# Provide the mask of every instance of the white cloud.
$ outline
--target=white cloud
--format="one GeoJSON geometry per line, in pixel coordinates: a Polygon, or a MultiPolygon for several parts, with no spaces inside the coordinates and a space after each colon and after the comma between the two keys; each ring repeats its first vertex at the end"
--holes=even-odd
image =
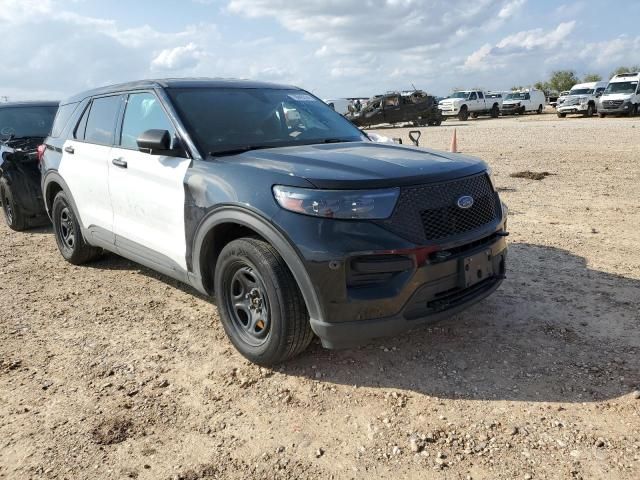
{"type": "Polygon", "coordinates": [[[163,50],[152,60],[151,64],[152,68],[160,70],[178,70],[196,67],[204,54],[197,46],[192,42],[184,46],[180,46],[163,50]]]}
{"type": "Polygon", "coordinates": [[[509,2],[499,11],[498,16],[499,18],[506,19],[511,17],[517,13],[524,5],[526,2],[526,0],[513,0],[509,2]]]}
{"type": "Polygon", "coordinates": [[[539,51],[546,51],[556,48],[565,41],[574,29],[576,21],[562,22],[554,29],[546,32],[540,28],[515,33],[502,39],[493,47],[489,44],[485,44],[467,57],[462,68],[474,71],[479,71],[503,68],[512,63],[515,57],[529,56],[531,61],[539,51]]]}

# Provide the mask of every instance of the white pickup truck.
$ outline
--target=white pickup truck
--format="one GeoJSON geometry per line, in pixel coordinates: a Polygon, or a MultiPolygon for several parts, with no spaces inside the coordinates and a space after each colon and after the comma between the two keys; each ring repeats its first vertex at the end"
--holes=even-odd
{"type": "Polygon", "coordinates": [[[466,91],[458,91],[452,94],[451,96],[440,101],[438,107],[441,110],[443,117],[456,117],[462,121],[466,121],[470,115],[474,118],[480,115],[489,115],[495,119],[499,116],[503,100],[494,96],[494,98],[488,98],[489,93],[479,90],[468,90],[466,91]]]}

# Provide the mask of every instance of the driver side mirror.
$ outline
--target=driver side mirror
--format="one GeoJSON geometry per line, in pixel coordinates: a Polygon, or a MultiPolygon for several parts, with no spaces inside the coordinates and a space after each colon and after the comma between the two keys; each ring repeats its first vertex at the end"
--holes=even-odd
{"type": "Polygon", "coordinates": [[[144,132],[137,138],[137,143],[139,151],[153,155],[158,155],[178,157],[184,156],[186,155],[184,149],[177,143],[172,150],[171,145],[171,136],[168,130],[152,129],[144,132]]]}

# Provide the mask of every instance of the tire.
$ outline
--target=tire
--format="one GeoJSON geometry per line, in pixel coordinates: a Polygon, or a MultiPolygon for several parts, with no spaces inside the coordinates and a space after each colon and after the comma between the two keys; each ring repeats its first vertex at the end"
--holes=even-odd
{"type": "Polygon", "coordinates": [[[526,107],[522,106],[524,107],[521,107],[520,114],[521,115],[525,115],[526,113],[526,107]]]}
{"type": "Polygon", "coordinates": [[[598,113],[598,117],[601,118],[605,118],[606,116],[606,114],[604,113],[598,113]]]}
{"type": "Polygon", "coordinates": [[[638,113],[638,105],[636,104],[634,104],[630,110],[628,114],[629,117],[632,117],[637,115],[638,113]]]}
{"type": "Polygon", "coordinates": [[[76,265],[80,265],[88,262],[96,258],[101,254],[102,250],[88,244],[84,238],[79,222],[71,204],[63,190],[55,196],[52,206],[51,213],[53,222],[54,234],[58,248],[63,257],[70,263],[76,265]]]}
{"type": "Polygon", "coordinates": [[[11,186],[5,177],[0,179],[0,197],[6,222],[9,227],[10,228],[15,231],[23,231],[29,227],[29,222],[19,205],[15,201],[11,187],[11,186]]]}
{"type": "Polygon", "coordinates": [[[471,118],[476,119],[477,119],[479,115],[477,114],[479,113],[473,112],[470,114],[471,118]]]}
{"type": "Polygon", "coordinates": [[[592,117],[594,114],[594,107],[592,104],[588,104],[588,106],[587,110],[584,115],[584,117],[592,117]]]}
{"type": "Polygon", "coordinates": [[[458,119],[461,121],[467,121],[469,117],[469,113],[467,107],[465,106],[463,106],[458,115],[458,119]]]}
{"type": "Polygon", "coordinates": [[[283,259],[271,245],[257,238],[242,238],[231,242],[222,249],[215,267],[215,294],[221,320],[227,336],[235,347],[245,358],[259,365],[268,366],[283,362],[299,354],[307,348],[313,337],[306,306],[297,284],[283,259]]]}
{"type": "Polygon", "coordinates": [[[558,118],[565,118],[567,114],[565,113],[557,113],[558,118]]]}
{"type": "Polygon", "coordinates": [[[538,115],[543,113],[543,105],[539,105],[538,110],[537,108],[536,112],[538,115]]]}
{"type": "Polygon", "coordinates": [[[493,105],[492,110],[491,108],[490,114],[491,118],[498,118],[500,113],[499,107],[497,105],[493,105]]]}
{"type": "Polygon", "coordinates": [[[429,121],[429,126],[440,126],[443,120],[441,119],[437,119],[439,120],[434,120],[430,122],[429,121]]]}

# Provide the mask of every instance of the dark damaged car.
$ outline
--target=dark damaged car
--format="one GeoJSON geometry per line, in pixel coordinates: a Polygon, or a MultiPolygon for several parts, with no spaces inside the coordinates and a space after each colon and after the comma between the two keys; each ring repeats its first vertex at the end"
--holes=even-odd
{"type": "Polygon", "coordinates": [[[439,126],[443,120],[442,114],[438,107],[436,99],[422,91],[415,91],[408,93],[391,93],[375,97],[368,101],[361,111],[348,114],[347,118],[358,127],[369,127],[380,124],[389,124],[410,123],[416,126],[439,126]]]}
{"type": "Polygon", "coordinates": [[[506,210],[494,188],[485,162],[470,157],[396,145],[372,143],[362,132],[313,95],[294,87],[246,81],[174,79],[136,82],[83,93],[63,102],[52,136],[47,139],[43,165],[43,190],[61,254],[71,263],[80,264],[95,258],[105,248],[188,284],[215,300],[224,328],[235,347],[251,361],[265,365],[281,362],[303,351],[317,334],[326,348],[350,347],[447,317],[490,295],[503,281],[506,265],[506,210]]]}
{"type": "Polygon", "coordinates": [[[38,158],[38,148],[50,132],[58,106],[58,102],[17,102],[0,104],[0,197],[6,222],[10,228],[19,231],[48,222],[42,194],[38,158]]]}

